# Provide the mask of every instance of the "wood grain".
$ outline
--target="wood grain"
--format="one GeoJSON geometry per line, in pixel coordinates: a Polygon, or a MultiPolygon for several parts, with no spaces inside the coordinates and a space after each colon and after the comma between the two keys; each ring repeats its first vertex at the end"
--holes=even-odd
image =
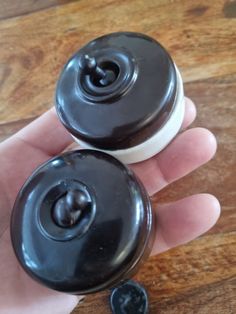
{"type": "MultiPolygon", "coordinates": [[[[150,305],[150,313],[167,313],[212,313],[220,314],[224,313],[231,314],[235,308],[235,279],[236,266],[236,251],[234,250],[236,243],[235,232],[227,234],[209,235],[196,240],[189,244],[151,258],[140,271],[136,278],[140,282],[142,283],[149,293],[150,305]],[[227,242],[227,250],[224,249],[227,242]],[[224,303],[227,300],[229,304],[224,303]]],[[[78,314],[93,313],[99,314],[110,313],[108,303],[109,294],[104,292],[99,294],[86,297],[85,301],[73,312],[78,314]]]]}
{"type": "MultiPolygon", "coordinates": [[[[132,0],[128,1],[100,0],[60,1],[52,0],[44,1],[22,0],[20,6],[18,1],[1,1],[6,7],[5,13],[1,9],[0,17],[5,18],[0,21],[0,141],[8,137],[47,109],[52,106],[55,85],[62,66],[71,54],[90,39],[108,32],[124,30],[136,31],[146,33],[161,41],[168,49],[181,70],[185,83],[185,93],[197,103],[198,116],[194,126],[208,127],[218,138],[218,150],[214,160],[155,195],[152,200],[156,208],[161,203],[170,202],[191,194],[202,192],[212,193],[218,197],[222,205],[222,215],[216,226],[204,236],[190,243],[149,259],[136,276],[137,280],[146,287],[149,293],[151,314],[209,314],[234,314],[236,307],[236,221],[235,203],[236,151],[236,103],[235,98],[236,82],[236,1],[219,0],[209,3],[205,1],[169,0],[132,0]]],[[[109,295],[106,291],[85,298],[84,302],[72,313],[85,314],[111,314],[108,301],[109,295]]]]}
{"type": "Polygon", "coordinates": [[[0,20],[9,18],[16,17],[34,12],[49,8],[51,7],[60,5],[68,3],[77,0],[39,0],[23,0],[19,1],[11,0],[1,0],[0,20]]]}
{"type": "Polygon", "coordinates": [[[124,30],[142,32],[152,36],[160,41],[167,48],[182,71],[185,82],[235,73],[236,69],[236,19],[225,17],[225,2],[221,0],[215,1],[210,5],[206,5],[205,1],[191,1],[187,0],[177,1],[152,0],[140,1],[132,0],[128,1],[96,0],[86,1],[82,0],[62,6],[54,7],[15,19],[7,19],[0,22],[0,101],[2,105],[0,109],[0,123],[30,118],[41,113],[52,105],[55,86],[61,68],[71,54],[94,37],[110,32],[124,30]]]}

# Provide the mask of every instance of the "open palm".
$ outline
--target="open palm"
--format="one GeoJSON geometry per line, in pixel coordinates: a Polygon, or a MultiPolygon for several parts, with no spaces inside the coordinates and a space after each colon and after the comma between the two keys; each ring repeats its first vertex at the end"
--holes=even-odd
{"type": "MultiPolygon", "coordinates": [[[[0,278],[1,282],[0,289],[0,313],[5,314],[23,313],[25,314],[48,313],[63,314],[70,313],[78,302],[78,297],[68,295],[47,289],[32,280],[20,267],[15,257],[11,246],[9,229],[10,217],[14,201],[19,190],[26,179],[40,164],[63,151],[72,141],[71,137],[60,123],[57,118],[54,110],[50,110],[32,123],[4,142],[0,144],[0,202],[1,206],[0,213],[0,278]]],[[[181,132],[167,148],[156,156],[148,160],[131,166],[145,185],[150,195],[154,194],[170,183],[184,176],[212,158],[216,149],[216,142],[214,137],[207,129],[195,128],[181,132]]],[[[168,204],[159,206],[157,213],[158,219],[158,225],[156,239],[153,250],[154,255],[170,248],[192,240],[212,227],[220,215],[220,206],[215,197],[207,194],[199,194],[168,204]]],[[[187,127],[195,118],[195,107],[190,100],[186,98],[186,107],[183,128],[187,127]]]]}

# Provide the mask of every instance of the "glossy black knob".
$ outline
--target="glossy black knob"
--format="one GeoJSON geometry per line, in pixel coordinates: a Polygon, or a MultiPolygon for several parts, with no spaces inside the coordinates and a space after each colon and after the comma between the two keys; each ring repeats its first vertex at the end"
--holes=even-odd
{"type": "Polygon", "coordinates": [[[152,137],[169,119],[174,109],[177,96],[177,76],[175,66],[169,54],[157,41],[143,34],[127,32],[119,32],[100,37],[87,44],[72,57],[65,66],[59,78],[56,91],[55,103],[59,119],[74,137],[96,148],[107,150],[127,149],[140,144],[152,137]]]}
{"type": "Polygon", "coordinates": [[[90,75],[90,79],[93,83],[95,86],[102,87],[107,86],[111,84],[116,80],[117,76],[115,72],[108,69],[103,70],[102,68],[98,66],[96,59],[93,57],[94,58],[89,57],[86,53],[86,55],[82,55],[80,59],[80,67],[85,75],[90,75]]]}
{"type": "Polygon", "coordinates": [[[148,256],[152,247],[155,226],[149,198],[144,188],[132,171],[110,155],[101,152],[90,150],[79,150],[66,153],[50,160],[37,169],[26,182],[19,193],[14,205],[11,222],[11,238],[16,255],[23,268],[35,279],[50,288],[61,291],[77,294],[91,293],[114,286],[133,275],[139,266],[148,256]]]}
{"type": "Polygon", "coordinates": [[[131,280],[129,280],[123,284],[113,289],[110,298],[110,303],[113,314],[148,314],[149,305],[148,304],[148,296],[146,290],[139,284],[131,280]]]}
{"type": "Polygon", "coordinates": [[[90,205],[91,201],[83,191],[77,190],[69,190],[66,194],[62,196],[57,200],[56,201],[54,206],[53,207],[52,212],[53,218],[56,223],[57,224],[62,227],[71,227],[75,225],[79,220],[81,218],[82,214],[86,209],[90,205]]]}

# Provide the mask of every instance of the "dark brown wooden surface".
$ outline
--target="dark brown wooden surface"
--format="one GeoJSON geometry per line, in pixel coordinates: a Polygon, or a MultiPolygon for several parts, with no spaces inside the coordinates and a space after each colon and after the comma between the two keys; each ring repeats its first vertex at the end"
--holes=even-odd
{"type": "Polygon", "coordinates": [[[41,10],[42,10],[55,6],[66,4],[70,2],[76,1],[80,1],[78,0],[25,0],[21,1],[13,0],[1,0],[0,5],[1,3],[0,18],[1,19],[5,19],[13,17],[17,17],[23,15],[24,15],[41,10]]]}
{"type": "MultiPolygon", "coordinates": [[[[180,68],[184,78],[186,94],[196,102],[199,116],[194,124],[207,127],[216,134],[219,144],[218,152],[213,161],[159,193],[152,199],[156,207],[161,202],[168,202],[194,193],[207,192],[215,194],[220,200],[223,209],[221,218],[212,230],[200,238],[188,244],[149,259],[136,277],[149,291],[151,304],[151,313],[180,314],[201,313],[227,314],[236,313],[236,215],[235,211],[236,159],[236,1],[226,1],[152,0],[131,0],[127,1],[101,0],[60,1],[52,0],[44,1],[22,0],[0,0],[0,141],[6,138],[52,106],[55,84],[62,65],[73,52],[90,39],[108,32],[126,30],[144,32],[162,42],[169,51],[180,68]]],[[[108,293],[103,292],[88,297],[73,313],[109,314],[108,293]]]]}

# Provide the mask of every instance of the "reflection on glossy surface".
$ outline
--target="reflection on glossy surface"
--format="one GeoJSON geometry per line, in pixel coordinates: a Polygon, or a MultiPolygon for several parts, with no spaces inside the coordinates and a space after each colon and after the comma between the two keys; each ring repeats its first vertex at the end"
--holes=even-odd
{"type": "Polygon", "coordinates": [[[111,286],[118,283],[122,278],[128,278],[149,250],[152,228],[152,217],[150,204],[147,194],[132,172],[111,156],[100,152],[89,150],[81,150],[67,153],[46,163],[33,173],[21,190],[14,205],[11,228],[12,241],[17,256],[24,269],[34,278],[51,288],[62,291],[81,294],[94,292],[111,286]],[[93,206],[96,210],[90,212],[92,216],[84,216],[77,224],[67,228],[56,225],[52,217],[52,205],[66,189],[78,184],[89,189],[92,198],[93,206]]]}
{"type": "Polygon", "coordinates": [[[94,40],[86,45],[73,56],[65,66],[58,81],[56,93],[56,108],[60,119],[69,132],[79,139],[97,148],[114,150],[128,148],[141,143],[155,134],[160,127],[167,121],[174,108],[177,81],[174,63],[165,49],[153,39],[143,34],[126,32],[121,32],[103,36],[94,40]],[[96,59],[97,65],[106,70],[107,64],[120,68],[115,81],[107,86],[95,84],[90,74],[85,74],[79,65],[81,58],[87,55],[96,59]]]}
{"type": "Polygon", "coordinates": [[[114,314],[148,314],[148,296],[146,290],[139,284],[131,280],[129,280],[129,281],[113,289],[110,297],[110,301],[112,312],[114,314]]]}

